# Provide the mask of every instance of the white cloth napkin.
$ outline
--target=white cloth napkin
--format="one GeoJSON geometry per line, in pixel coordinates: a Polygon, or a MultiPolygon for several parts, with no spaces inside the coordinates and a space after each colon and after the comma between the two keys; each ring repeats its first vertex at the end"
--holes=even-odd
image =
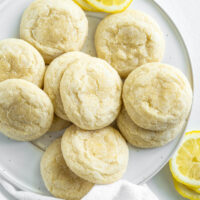
{"type": "Polygon", "coordinates": [[[136,185],[124,180],[121,180],[112,184],[106,185],[97,185],[81,200],[158,200],[158,199],[153,193],[147,186],[148,185],[136,185]]]}
{"type": "MultiPolygon", "coordinates": [[[[158,200],[158,199],[146,185],[142,186],[136,185],[124,180],[120,180],[120,181],[107,185],[97,185],[93,187],[93,189],[81,200],[148,200],[158,200]]],[[[61,200],[61,199],[45,196],[37,194],[30,192],[23,191],[19,191],[9,183],[2,178],[0,176],[0,185],[12,196],[17,200],[61,200]]],[[[8,199],[2,195],[4,194],[0,194],[0,198],[1,200],[5,200],[8,199]]]]}

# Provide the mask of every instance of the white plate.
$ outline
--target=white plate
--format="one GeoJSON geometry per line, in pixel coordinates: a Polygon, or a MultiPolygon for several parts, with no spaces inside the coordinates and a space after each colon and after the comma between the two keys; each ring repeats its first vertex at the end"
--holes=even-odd
{"type": "MultiPolygon", "coordinates": [[[[0,173],[9,180],[21,189],[28,190],[44,194],[48,194],[40,177],[39,166],[41,156],[43,152],[41,149],[30,143],[17,142],[9,139],[1,134],[0,135],[0,173]]],[[[139,9],[151,15],[160,25],[165,35],[166,43],[166,50],[164,60],[164,62],[177,66],[188,78],[192,86],[193,86],[191,65],[189,56],[186,47],[182,38],[176,27],[167,15],[157,4],[150,0],[134,0],[131,6],[136,9],[139,9]]],[[[145,182],[159,171],[169,159],[172,154],[181,140],[182,133],[178,138],[166,146],[160,148],[143,150],[131,147],[130,148],[130,157],[127,171],[123,178],[137,184],[145,182]]],[[[29,5],[32,0],[19,0],[15,1],[11,0],[0,0],[0,39],[11,37],[18,37],[20,18],[25,8],[29,5]]],[[[89,53],[95,55],[93,44],[93,37],[95,30],[95,28],[103,15],[98,13],[87,13],[89,21],[89,30],[90,28],[89,38],[84,47],[84,51],[89,53]]],[[[44,147],[51,141],[54,134],[51,134],[36,142],[38,146],[44,147]]]]}

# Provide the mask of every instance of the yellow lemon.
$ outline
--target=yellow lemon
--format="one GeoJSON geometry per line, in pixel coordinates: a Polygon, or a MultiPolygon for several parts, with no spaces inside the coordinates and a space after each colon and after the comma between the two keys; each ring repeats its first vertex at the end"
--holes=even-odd
{"type": "Polygon", "coordinates": [[[185,198],[187,198],[193,200],[200,200],[200,194],[196,192],[184,185],[178,182],[174,179],[174,184],[175,188],[179,194],[185,198]]]}
{"type": "Polygon", "coordinates": [[[200,131],[191,131],[193,132],[188,132],[184,137],[182,142],[179,148],[173,156],[169,163],[170,165],[170,169],[174,178],[179,182],[187,186],[192,187],[197,189],[200,188],[200,131]]]}
{"type": "Polygon", "coordinates": [[[83,9],[87,11],[96,12],[98,12],[98,10],[90,5],[91,4],[88,4],[86,0],[72,0],[77,4],[83,9]]]}
{"type": "Polygon", "coordinates": [[[196,188],[189,186],[187,187],[194,191],[200,194],[200,188],[196,188]]]}
{"type": "Polygon", "coordinates": [[[131,4],[132,0],[87,0],[88,3],[95,8],[101,11],[107,12],[110,13],[114,13],[123,11],[131,4]]]}

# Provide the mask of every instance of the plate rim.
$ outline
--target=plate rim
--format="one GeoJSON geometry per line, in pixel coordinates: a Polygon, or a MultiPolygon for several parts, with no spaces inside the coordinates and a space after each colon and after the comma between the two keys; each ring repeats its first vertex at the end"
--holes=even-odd
{"type": "Polygon", "coordinates": [[[184,126],[183,132],[179,140],[176,145],[163,163],[150,175],[143,180],[138,183],[140,185],[145,183],[155,176],[155,175],[161,171],[164,166],[168,163],[171,157],[179,147],[182,141],[186,130],[187,130],[188,124],[191,114],[193,108],[194,94],[194,76],[192,64],[191,57],[184,39],[176,24],[172,19],[170,16],[161,5],[154,0],[151,0],[151,1],[157,8],[163,12],[165,16],[169,19],[170,22],[173,26],[178,35],[181,40],[181,44],[182,43],[186,53],[186,58],[187,56],[188,63],[190,70],[191,82],[190,84],[193,92],[192,95],[192,103],[189,114],[187,118],[185,128],[184,126]]]}
{"type": "MultiPolygon", "coordinates": [[[[193,93],[193,97],[194,95],[194,76],[192,64],[191,57],[184,39],[176,24],[162,6],[154,0],[151,0],[151,3],[154,5],[160,10],[173,26],[174,29],[180,39],[180,41],[183,46],[184,50],[186,54],[185,57],[187,57],[188,65],[190,69],[190,79],[191,77],[190,83],[193,93]]],[[[177,145],[173,148],[171,152],[168,156],[161,164],[157,169],[152,172],[150,176],[145,177],[145,179],[137,183],[140,184],[138,185],[146,183],[148,181],[158,173],[159,173],[162,168],[166,165],[170,158],[173,154],[178,148],[183,139],[185,131],[187,130],[188,124],[193,106],[193,102],[194,98],[192,100],[192,104],[189,115],[188,114],[187,122],[184,129],[179,141],[177,141],[177,145]]],[[[16,187],[25,191],[29,191],[44,195],[41,190],[29,187],[28,185],[24,185],[21,181],[17,180],[9,174],[0,166],[0,176],[2,176],[5,180],[9,182],[16,187]]],[[[3,4],[6,1],[2,1],[3,4]]],[[[40,151],[41,151],[38,147],[37,149],[40,151]]],[[[34,147],[36,146],[32,144],[34,147]]],[[[98,14],[98,13],[99,12],[95,13],[98,14]]],[[[92,12],[87,12],[90,13],[92,12]]],[[[103,14],[105,13],[100,13],[103,14]]],[[[0,2],[1,4],[1,0],[0,2]]]]}

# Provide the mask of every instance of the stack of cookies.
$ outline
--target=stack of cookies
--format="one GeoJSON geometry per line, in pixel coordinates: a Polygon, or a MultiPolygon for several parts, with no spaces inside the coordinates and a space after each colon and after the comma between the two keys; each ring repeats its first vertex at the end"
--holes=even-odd
{"type": "Polygon", "coordinates": [[[164,55],[165,43],[162,32],[157,24],[152,18],[141,12],[134,10],[128,10],[122,13],[109,15],[102,20],[96,29],[95,44],[98,58],[80,52],[88,33],[88,21],[82,9],[70,0],[36,0],[25,11],[21,21],[20,32],[21,39],[7,39],[0,42],[0,130],[4,135],[19,141],[32,141],[39,138],[50,131],[56,131],[67,128],[62,137],[55,140],[46,150],[41,160],[41,174],[47,188],[54,196],[68,200],[80,199],[90,191],[94,184],[108,184],[120,179],[126,170],[129,154],[128,146],[126,140],[135,147],[148,148],[162,146],[174,139],[184,127],[192,104],[192,90],[185,76],[175,67],[160,63],[164,55]],[[118,128],[113,128],[113,124],[117,118],[118,128]]]}
{"type": "Polygon", "coordinates": [[[118,126],[121,132],[128,142],[137,147],[148,148],[163,146],[175,138],[184,129],[191,105],[192,101],[192,93],[190,85],[184,75],[177,69],[169,65],[158,63],[149,63],[141,66],[129,74],[129,75],[125,81],[123,88],[123,96],[124,106],[117,120],[118,126]]]}

